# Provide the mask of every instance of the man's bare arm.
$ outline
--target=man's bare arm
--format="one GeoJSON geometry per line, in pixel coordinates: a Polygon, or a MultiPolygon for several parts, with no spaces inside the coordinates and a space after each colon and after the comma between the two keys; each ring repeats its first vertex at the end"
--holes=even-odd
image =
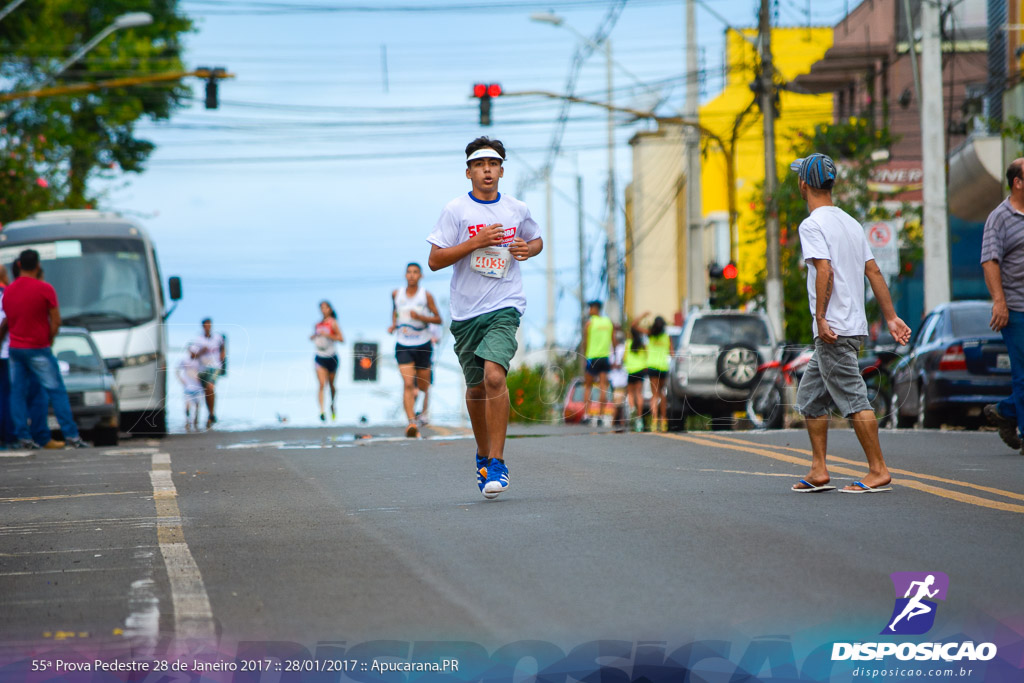
{"type": "Polygon", "coordinates": [[[815,319],[818,331],[818,335],[825,343],[834,344],[838,337],[831,329],[826,319],[827,312],[834,285],[834,273],[829,259],[809,259],[816,271],[815,289],[816,297],[815,319]]]}
{"type": "Polygon", "coordinates": [[[893,306],[890,293],[884,277],[877,265],[876,261],[872,259],[865,264],[865,273],[889,330],[894,339],[901,345],[907,344],[910,340],[911,330],[897,315],[893,306]]]}
{"type": "Polygon", "coordinates": [[[50,324],[50,336],[51,344],[57,335],[57,334],[61,325],[61,318],[59,310],[59,307],[54,307],[49,310],[50,324]]]}
{"type": "Polygon", "coordinates": [[[428,266],[433,272],[452,265],[479,248],[498,246],[504,241],[504,232],[501,224],[492,224],[483,228],[473,237],[466,241],[451,247],[443,248],[433,244],[428,260],[428,266]]]}
{"type": "Polygon", "coordinates": [[[823,319],[827,312],[834,285],[834,273],[830,261],[826,259],[813,259],[813,264],[816,270],[816,307],[815,316],[819,319],[823,319]]]}
{"type": "Polygon", "coordinates": [[[441,324],[442,320],[434,299],[431,293],[427,292],[426,295],[428,309],[432,315],[422,315],[414,312],[415,317],[421,322],[424,322],[430,324],[441,324]]]}
{"type": "Polygon", "coordinates": [[[992,300],[992,316],[989,327],[994,331],[999,331],[1007,325],[1009,317],[1001,277],[1001,266],[997,260],[989,260],[982,264],[985,282],[992,300]]]}
{"type": "Polygon", "coordinates": [[[865,263],[865,273],[874,294],[875,298],[878,302],[883,318],[887,321],[897,316],[892,302],[890,292],[883,276],[875,260],[871,260],[865,263]]]}

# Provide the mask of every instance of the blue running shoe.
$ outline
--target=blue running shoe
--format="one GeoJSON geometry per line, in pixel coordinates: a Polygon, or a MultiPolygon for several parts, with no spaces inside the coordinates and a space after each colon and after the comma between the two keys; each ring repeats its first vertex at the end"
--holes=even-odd
{"type": "Polygon", "coordinates": [[[487,467],[489,462],[489,458],[481,457],[477,452],[476,457],[476,469],[478,488],[482,493],[486,482],[487,472],[487,467]]]}
{"type": "Polygon", "coordinates": [[[487,479],[483,489],[484,496],[488,498],[493,498],[507,489],[509,485],[509,479],[508,468],[502,460],[495,459],[491,459],[487,469],[487,479]]]}

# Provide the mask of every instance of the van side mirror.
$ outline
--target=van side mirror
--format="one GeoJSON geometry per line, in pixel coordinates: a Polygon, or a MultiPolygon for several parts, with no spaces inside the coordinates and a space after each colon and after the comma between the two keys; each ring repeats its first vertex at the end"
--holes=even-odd
{"type": "Polygon", "coordinates": [[[180,277],[176,276],[169,277],[169,290],[171,301],[179,301],[182,297],[182,286],[180,277]]]}
{"type": "Polygon", "coordinates": [[[117,370],[124,366],[124,361],[120,358],[109,358],[104,360],[108,370],[113,371],[117,370]]]}

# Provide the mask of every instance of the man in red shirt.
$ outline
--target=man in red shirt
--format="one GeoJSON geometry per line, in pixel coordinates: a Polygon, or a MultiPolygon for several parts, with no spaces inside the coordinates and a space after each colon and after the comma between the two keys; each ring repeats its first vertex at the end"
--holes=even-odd
{"type": "Polygon", "coordinates": [[[80,436],[72,415],[66,390],[51,345],[59,329],[61,320],[56,293],[51,285],[42,281],[39,253],[28,248],[19,255],[20,276],[5,289],[2,304],[6,317],[10,337],[11,413],[17,438],[22,448],[38,448],[29,431],[26,401],[33,378],[42,386],[54,411],[68,446],[79,448],[88,446],[80,436]]]}

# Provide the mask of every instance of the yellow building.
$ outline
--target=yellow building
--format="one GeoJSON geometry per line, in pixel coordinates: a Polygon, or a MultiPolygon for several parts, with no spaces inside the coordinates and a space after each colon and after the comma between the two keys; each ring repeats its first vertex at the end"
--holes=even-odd
{"type": "Polygon", "coordinates": [[[683,169],[683,136],[680,126],[660,125],[657,130],[636,133],[630,140],[633,153],[633,178],[626,190],[626,229],[625,262],[626,271],[624,296],[626,317],[633,319],[645,311],[664,317],[670,324],[676,320],[686,295],[685,184],[683,169]]]}
{"type": "MultiPolygon", "coordinates": [[[[708,142],[702,165],[702,210],[709,228],[710,260],[728,261],[730,256],[736,260],[740,285],[752,283],[765,269],[765,244],[754,237],[756,221],[754,202],[757,198],[758,186],[764,179],[764,154],[763,121],[750,84],[755,80],[758,58],[755,46],[757,31],[750,28],[743,33],[750,41],[732,31],[727,34],[726,47],[727,77],[723,92],[699,109],[700,122],[734,150],[735,194],[737,211],[736,234],[730,234],[728,228],[729,195],[728,190],[726,156],[715,142],[708,142]]],[[[788,171],[788,164],[794,158],[793,141],[799,131],[809,131],[818,123],[832,123],[833,99],[831,94],[805,95],[782,90],[779,99],[780,116],[776,120],[776,156],[780,180],[788,171]]],[[[832,28],[773,28],[771,40],[774,63],[777,70],[776,81],[789,81],[810,69],[834,43],[832,28]]]]}

